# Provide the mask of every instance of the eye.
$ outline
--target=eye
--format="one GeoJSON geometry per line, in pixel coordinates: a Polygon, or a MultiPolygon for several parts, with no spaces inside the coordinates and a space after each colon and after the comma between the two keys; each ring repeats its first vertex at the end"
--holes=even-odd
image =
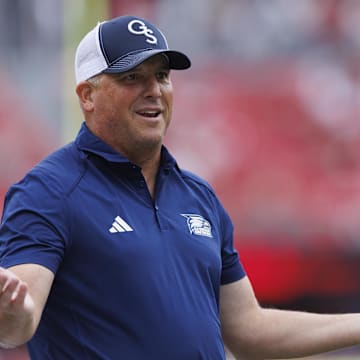
{"type": "Polygon", "coordinates": [[[127,73],[117,74],[113,74],[112,76],[115,81],[119,83],[130,83],[135,81],[139,78],[138,77],[137,73],[129,72],[127,73]]]}
{"type": "Polygon", "coordinates": [[[160,80],[168,80],[169,78],[170,72],[169,70],[165,70],[163,71],[159,71],[157,74],[157,78],[160,80]]]}
{"type": "Polygon", "coordinates": [[[126,74],[123,78],[124,80],[131,81],[136,80],[138,77],[139,76],[135,73],[130,73],[126,74]]]}

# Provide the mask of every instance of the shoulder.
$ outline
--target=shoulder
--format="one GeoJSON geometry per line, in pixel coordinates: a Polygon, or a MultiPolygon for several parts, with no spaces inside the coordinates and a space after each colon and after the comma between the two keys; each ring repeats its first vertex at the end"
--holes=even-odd
{"type": "Polygon", "coordinates": [[[207,200],[208,205],[215,211],[223,218],[230,219],[223,205],[216,192],[209,182],[200,176],[192,172],[187,170],[181,169],[180,172],[182,178],[189,188],[191,188],[193,192],[193,196],[194,196],[198,199],[207,200]]]}
{"type": "Polygon", "coordinates": [[[81,177],[84,171],[84,161],[82,161],[80,154],[73,142],[72,142],[55,151],[42,160],[37,164],[18,182],[13,185],[10,190],[25,190],[29,192],[34,191],[35,194],[41,191],[55,197],[64,195],[72,190],[81,177]]]}
{"type": "Polygon", "coordinates": [[[188,170],[182,169],[180,171],[181,175],[185,182],[190,183],[192,183],[197,186],[202,187],[206,190],[208,190],[211,194],[215,196],[215,193],[212,187],[208,182],[208,181],[196,174],[188,170]]]}
{"type": "Polygon", "coordinates": [[[199,193],[203,194],[203,198],[207,198],[209,203],[214,211],[218,213],[220,217],[226,224],[230,223],[232,228],[232,222],[229,215],[223,205],[216,192],[212,186],[208,181],[203,178],[192,172],[187,170],[181,169],[180,172],[183,179],[198,195],[199,193]]]}

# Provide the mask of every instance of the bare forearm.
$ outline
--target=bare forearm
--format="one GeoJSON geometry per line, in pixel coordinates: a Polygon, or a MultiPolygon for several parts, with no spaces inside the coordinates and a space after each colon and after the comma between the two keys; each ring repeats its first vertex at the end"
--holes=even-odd
{"type": "Polygon", "coordinates": [[[235,353],[242,354],[247,353],[249,358],[257,359],[290,358],[301,357],[326,352],[360,343],[360,314],[328,315],[268,309],[261,309],[256,316],[251,316],[251,321],[246,328],[246,333],[249,335],[243,337],[241,343],[234,341],[235,347],[235,353]]]}
{"type": "Polygon", "coordinates": [[[349,314],[329,315],[261,308],[256,299],[249,279],[245,277],[239,281],[221,286],[221,292],[220,311],[223,337],[226,345],[238,359],[280,359],[301,357],[330,351],[354,345],[360,344],[360,314],[349,314]]]}

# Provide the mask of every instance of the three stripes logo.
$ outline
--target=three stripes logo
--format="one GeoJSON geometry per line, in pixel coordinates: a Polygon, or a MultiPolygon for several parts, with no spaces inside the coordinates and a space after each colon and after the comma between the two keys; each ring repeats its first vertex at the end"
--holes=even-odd
{"type": "Polygon", "coordinates": [[[109,228],[109,232],[112,233],[125,232],[129,232],[134,231],[128,223],[123,220],[120,216],[116,216],[116,217],[113,222],[111,228],[109,228]]]}

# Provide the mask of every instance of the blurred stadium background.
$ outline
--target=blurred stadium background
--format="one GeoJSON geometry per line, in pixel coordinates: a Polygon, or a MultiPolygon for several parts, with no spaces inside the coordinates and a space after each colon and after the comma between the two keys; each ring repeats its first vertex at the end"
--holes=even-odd
{"type": "MultiPolygon", "coordinates": [[[[175,105],[173,122],[166,141],[182,166],[203,176],[212,184],[231,216],[235,225],[236,244],[260,302],[267,306],[323,312],[341,312],[360,311],[360,150],[360,34],[360,0],[116,0],[0,0],[0,189],[1,203],[7,188],[45,155],[74,137],[82,120],[74,90],[73,58],[76,45],[85,33],[98,22],[112,16],[134,14],[148,18],[158,24],[165,32],[171,45],[186,52],[193,59],[193,68],[187,72],[173,73],[175,85],[175,105]]],[[[0,360],[24,360],[28,358],[25,349],[0,352],[0,360]]],[[[328,355],[332,359],[358,358],[360,352],[358,347],[328,355]]]]}

